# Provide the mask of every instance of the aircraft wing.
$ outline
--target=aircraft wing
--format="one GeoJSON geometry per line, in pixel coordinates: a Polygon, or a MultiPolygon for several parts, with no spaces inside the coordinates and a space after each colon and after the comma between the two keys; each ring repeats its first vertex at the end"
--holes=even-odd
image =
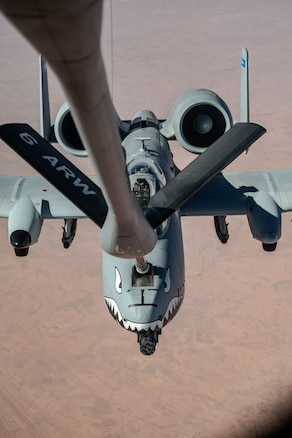
{"type": "MultiPolygon", "coordinates": [[[[292,211],[292,168],[290,169],[285,169],[257,172],[222,173],[218,175],[209,183],[196,195],[191,198],[181,209],[181,216],[188,216],[221,215],[241,215],[248,214],[251,210],[254,203],[257,199],[265,197],[267,203],[269,199],[277,205],[281,212],[292,211]]],[[[268,208],[263,201],[261,204],[262,208],[268,208]]]]}
{"type": "MultiPolygon", "coordinates": [[[[241,215],[247,215],[251,208],[252,203],[263,193],[274,201],[282,212],[292,211],[292,168],[259,172],[223,173],[217,176],[186,203],[180,210],[182,216],[241,215]]],[[[27,177],[8,175],[0,175],[0,217],[7,218],[12,207],[21,198],[29,198],[43,219],[60,218],[86,218],[87,216],[55,188],[44,178],[39,176],[27,177]]],[[[96,183],[96,177],[90,178],[96,183]]]]}
{"type": "MultiPolygon", "coordinates": [[[[53,184],[55,188],[59,191],[96,224],[102,229],[108,209],[101,189],[71,162],[27,124],[7,124],[0,126],[0,137],[15,151],[44,177],[53,184]]],[[[22,205],[20,213],[25,210],[22,205]]],[[[16,187],[15,192],[21,189],[16,187]]],[[[25,208],[31,209],[31,205],[25,208]]],[[[22,195],[19,199],[24,199],[22,195]]]]}
{"type": "Polygon", "coordinates": [[[70,219],[86,218],[87,216],[63,195],[44,178],[37,176],[27,177],[7,175],[0,175],[0,218],[8,218],[10,212],[19,201],[24,199],[31,201],[31,202],[39,215],[40,219],[51,219],[55,218],[70,219]]]}
{"type": "Polygon", "coordinates": [[[218,175],[212,180],[196,195],[191,198],[181,209],[181,216],[203,216],[207,215],[214,216],[214,222],[217,235],[222,243],[226,243],[228,239],[228,232],[225,217],[231,215],[246,215],[252,235],[263,244],[263,248],[267,251],[273,251],[276,247],[277,241],[280,239],[282,226],[281,217],[282,212],[292,211],[292,169],[277,170],[257,172],[223,173],[218,175]]]}

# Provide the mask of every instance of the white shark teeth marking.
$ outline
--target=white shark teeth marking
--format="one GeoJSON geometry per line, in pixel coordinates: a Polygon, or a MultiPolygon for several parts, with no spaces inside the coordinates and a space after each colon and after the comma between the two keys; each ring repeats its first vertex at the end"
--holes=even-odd
{"type": "Polygon", "coordinates": [[[161,328],[174,316],[181,304],[183,297],[174,297],[170,302],[164,316],[161,320],[157,320],[150,323],[138,323],[126,320],[124,320],[121,314],[117,304],[114,300],[110,298],[104,297],[106,305],[114,318],[126,329],[135,332],[145,331],[150,330],[154,331],[161,328]]]}

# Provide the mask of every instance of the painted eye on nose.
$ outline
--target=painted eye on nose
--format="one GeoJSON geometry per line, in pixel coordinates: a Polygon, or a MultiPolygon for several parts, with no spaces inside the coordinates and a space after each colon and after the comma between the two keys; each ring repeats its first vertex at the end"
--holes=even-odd
{"type": "Polygon", "coordinates": [[[170,266],[167,270],[165,277],[164,284],[164,292],[167,293],[170,291],[170,266]]]}
{"type": "Polygon", "coordinates": [[[117,268],[115,268],[115,288],[117,293],[121,294],[122,292],[122,283],[121,276],[117,268]]]}

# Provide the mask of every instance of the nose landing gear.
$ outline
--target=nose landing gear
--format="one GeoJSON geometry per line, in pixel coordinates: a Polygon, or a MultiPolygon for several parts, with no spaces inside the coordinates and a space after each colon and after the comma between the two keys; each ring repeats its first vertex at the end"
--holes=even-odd
{"type": "Polygon", "coordinates": [[[147,355],[151,355],[155,352],[156,348],[156,344],[158,343],[158,338],[161,333],[161,330],[156,331],[148,330],[138,333],[138,341],[140,345],[140,350],[142,354],[147,355]]]}

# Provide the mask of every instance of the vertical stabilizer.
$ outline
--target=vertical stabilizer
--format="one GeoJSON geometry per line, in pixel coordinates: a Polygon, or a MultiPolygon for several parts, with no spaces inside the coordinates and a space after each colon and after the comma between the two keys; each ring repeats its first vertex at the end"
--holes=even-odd
{"type": "Polygon", "coordinates": [[[40,92],[40,132],[43,138],[44,138],[50,142],[51,132],[50,106],[49,103],[48,80],[47,75],[47,66],[44,58],[41,54],[39,57],[39,70],[40,92]]]}
{"type": "Polygon", "coordinates": [[[248,52],[246,48],[242,48],[241,55],[241,72],[240,95],[240,122],[249,122],[249,82],[248,59],[248,52]]]}

